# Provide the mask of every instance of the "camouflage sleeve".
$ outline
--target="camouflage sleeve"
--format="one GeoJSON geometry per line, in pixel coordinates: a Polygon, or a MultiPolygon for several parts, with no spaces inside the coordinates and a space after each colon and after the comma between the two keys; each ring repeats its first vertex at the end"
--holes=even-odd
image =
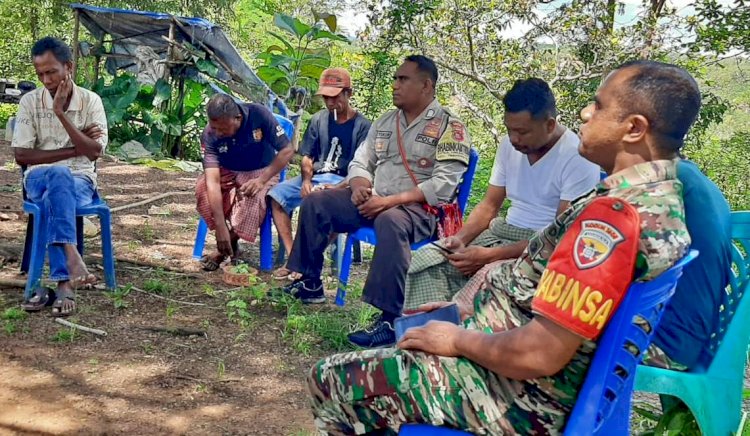
{"type": "Polygon", "coordinates": [[[635,281],[649,281],[668,269],[684,256],[689,248],[691,241],[685,222],[685,214],[682,196],[682,183],[678,180],[672,180],[658,185],[638,196],[629,200],[635,206],[641,218],[641,235],[636,270],[635,281]]]}
{"type": "Polygon", "coordinates": [[[427,203],[433,206],[441,202],[449,202],[453,197],[459,183],[468,166],[471,146],[471,142],[467,131],[463,123],[451,117],[445,130],[436,147],[435,164],[431,178],[418,185],[425,197],[427,203]]]}
{"type": "Polygon", "coordinates": [[[640,238],[640,217],[635,207],[621,199],[610,197],[602,197],[591,202],[567,230],[555,249],[542,275],[532,302],[532,311],[587,339],[597,339],[621,302],[632,280],[640,238]]]}

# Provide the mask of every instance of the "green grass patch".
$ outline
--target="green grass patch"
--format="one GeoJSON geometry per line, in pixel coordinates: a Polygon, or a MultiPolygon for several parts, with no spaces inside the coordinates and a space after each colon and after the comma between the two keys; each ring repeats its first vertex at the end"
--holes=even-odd
{"type": "Polygon", "coordinates": [[[77,337],[75,329],[69,328],[71,329],[62,329],[55,333],[50,339],[52,342],[61,343],[72,343],[77,337]]]}
{"type": "Polygon", "coordinates": [[[349,343],[347,336],[349,332],[363,328],[370,324],[378,312],[374,307],[362,303],[358,300],[362,293],[362,285],[357,283],[350,287],[347,297],[348,304],[342,308],[328,305],[322,306],[311,305],[306,306],[294,298],[283,298],[280,302],[286,313],[286,320],[283,331],[282,339],[287,342],[297,351],[307,356],[311,355],[313,351],[320,352],[338,352],[354,350],[354,346],[349,343]]]}
{"type": "Polygon", "coordinates": [[[10,307],[5,309],[0,315],[0,320],[2,320],[2,329],[7,335],[11,335],[19,330],[19,323],[28,317],[28,313],[19,308],[14,307],[10,307]]]}
{"type": "Polygon", "coordinates": [[[160,278],[152,278],[147,280],[143,283],[143,287],[145,291],[157,294],[169,294],[171,291],[171,286],[160,278]]]}

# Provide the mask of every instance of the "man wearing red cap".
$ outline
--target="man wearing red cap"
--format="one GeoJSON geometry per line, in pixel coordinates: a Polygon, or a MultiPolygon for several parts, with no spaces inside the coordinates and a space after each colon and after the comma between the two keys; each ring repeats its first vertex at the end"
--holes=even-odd
{"type": "MultiPolygon", "coordinates": [[[[291,212],[301,204],[303,198],[307,197],[313,190],[342,183],[347,174],[347,169],[357,147],[365,141],[371,122],[349,105],[353,91],[351,79],[347,70],[343,68],[329,68],[322,73],[317,94],[322,96],[327,107],[313,115],[303,137],[299,152],[302,156],[301,175],[277,185],[269,191],[274,221],[279,235],[289,256],[293,242],[291,228],[291,212]]],[[[297,278],[298,274],[283,267],[272,273],[275,278],[297,278]]]]}

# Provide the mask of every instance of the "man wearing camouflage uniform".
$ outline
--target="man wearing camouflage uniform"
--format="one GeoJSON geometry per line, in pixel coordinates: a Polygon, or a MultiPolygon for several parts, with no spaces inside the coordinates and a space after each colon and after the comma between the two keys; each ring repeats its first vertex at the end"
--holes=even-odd
{"type": "MultiPolygon", "coordinates": [[[[576,201],[548,227],[531,238],[527,249],[515,263],[505,263],[487,275],[485,287],[475,298],[473,309],[462,305],[463,328],[450,323],[434,321],[406,332],[396,348],[341,354],[324,359],[312,368],[309,379],[315,423],[321,431],[333,434],[360,434],[381,430],[397,430],[403,423],[420,422],[463,429],[479,434],[538,434],[561,433],[583,382],[600,335],[633,280],[646,281],[658,276],[683,256],[691,242],[685,226],[680,182],[676,179],[675,158],[700,107],[700,92],[692,76],[675,66],[643,60],[620,67],[606,78],[596,95],[595,104],[583,109],[581,154],[611,174],[588,195],[576,201]]],[[[425,305],[420,309],[430,311],[450,303],[440,302],[425,305]]]]}

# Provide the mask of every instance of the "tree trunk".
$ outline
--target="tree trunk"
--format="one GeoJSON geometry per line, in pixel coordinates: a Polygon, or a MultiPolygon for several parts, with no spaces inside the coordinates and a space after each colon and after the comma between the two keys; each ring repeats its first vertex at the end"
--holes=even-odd
{"type": "Polygon", "coordinates": [[[650,55],[653,48],[655,34],[657,28],[658,20],[661,16],[666,2],[666,0],[649,0],[649,14],[645,22],[645,30],[646,34],[643,48],[641,50],[640,54],[642,58],[649,58],[650,55]]]}

